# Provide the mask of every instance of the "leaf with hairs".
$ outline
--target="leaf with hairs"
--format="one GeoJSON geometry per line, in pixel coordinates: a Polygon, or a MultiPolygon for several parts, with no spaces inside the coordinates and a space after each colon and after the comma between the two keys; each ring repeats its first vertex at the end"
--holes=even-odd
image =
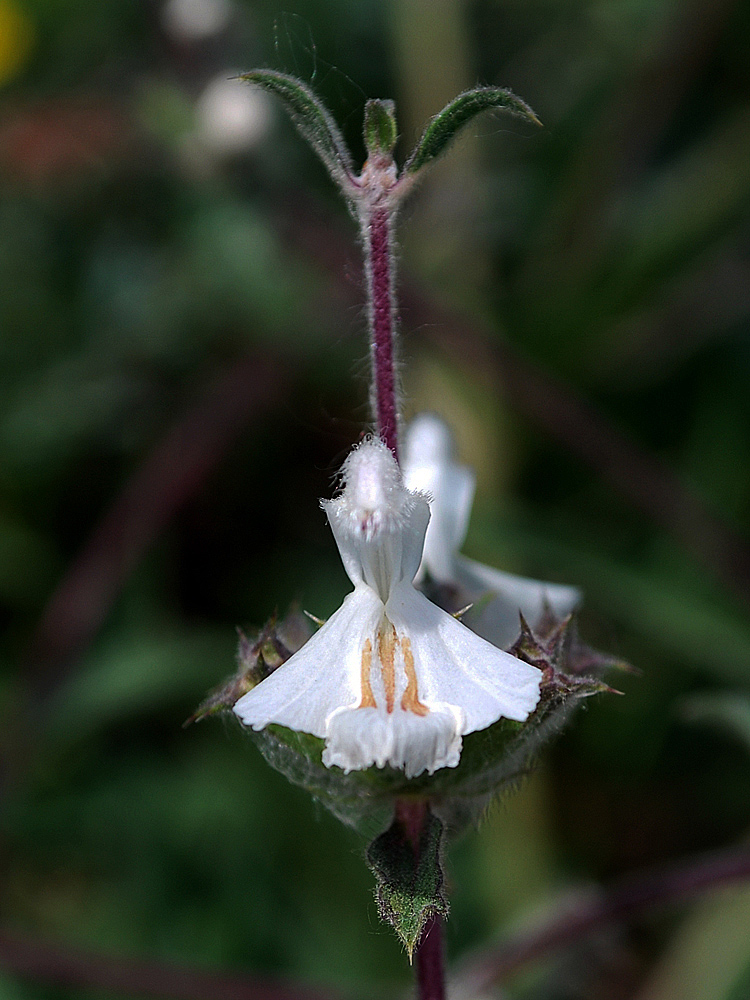
{"type": "Polygon", "coordinates": [[[271,70],[257,69],[241,75],[239,80],[259,86],[282,100],[287,111],[300,132],[322,160],[333,179],[346,194],[354,181],[351,155],[340,131],[329,111],[309,87],[297,78],[271,70]]]}
{"type": "Polygon", "coordinates": [[[493,87],[482,87],[466,91],[452,101],[430,121],[416,146],[404,165],[404,174],[414,174],[442,154],[460,130],[474,119],[480,113],[490,110],[501,110],[518,117],[522,117],[538,125],[542,124],[530,107],[508,89],[493,87]]]}
{"type": "Polygon", "coordinates": [[[392,926],[411,958],[428,920],[435,915],[447,916],[448,906],[443,890],[444,878],[441,861],[442,823],[434,814],[429,812],[417,844],[411,842],[401,823],[397,820],[370,844],[366,853],[367,861],[377,880],[376,899],[380,918],[392,926]]]}

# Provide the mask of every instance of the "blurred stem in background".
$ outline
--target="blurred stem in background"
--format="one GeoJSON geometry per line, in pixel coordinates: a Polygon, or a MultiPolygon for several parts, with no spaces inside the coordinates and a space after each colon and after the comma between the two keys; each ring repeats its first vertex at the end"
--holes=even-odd
{"type": "MultiPolygon", "coordinates": [[[[449,997],[462,1000],[481,995],[497,983],[504,983],[525,966],[538,961],[563,948],[579,946],[606,926],[640,918],[645,912],[724,888],[725,894],[696,905],[642,1000],[686,1000],[688,985],[696,998],[715,994],[716,986],[731,988],[746,971],[750,959],[745,932],[750,890],[742,887],[726,888],[750,879],[750,848],[742,846],[690,859],[680,864],[631,875],[608,890],[575,890],[557,902],[551,913],[525,929],[509,936],[500,946],[487,948],[464,960],[450,980],[449,997]],[[727,925],[732,929],[732,939],[725,939],[727,925]]],[[[0,964],[10,971],[29,977],[34,982],[103,989],[119,994],[135,993],[175,1000],[321,1000],[322,996],[335,1000],[337,993],[228,976],[195,968],[122,960],[54,946],[41,940],[0,931],[0,964]]],[[[442,981],[429,959],[417,968],[424,998],[440,997],[442,981]]],[[[433,930],[430,949],[443,949],[439,923],[433,930]]]]}

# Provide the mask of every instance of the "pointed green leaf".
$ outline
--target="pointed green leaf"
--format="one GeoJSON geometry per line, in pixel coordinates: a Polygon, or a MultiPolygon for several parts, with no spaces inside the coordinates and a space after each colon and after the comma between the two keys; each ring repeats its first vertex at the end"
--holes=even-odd
{"type": "Polygon", "coordinates": [[[352,180],[353,172],[351,156],[340,131],[329,111],[308,86],[297,78],[271,70],[257,69],[241,75],[240,80],[257,85],[280,98],[299,131],[312,147],[326,166],[334,181],[343,188],[347,188],[347,182],[352,180]]]}
{"type": "Polygon", "coordinates": [[[447,916],[448,905],[443,892],[444,879],[441,862],[441,846],[443,827],[439,819],[428,811],[416,850],[401,823],[397,820],[370,844],[366,853],[367,861],[377,880],[376,899],[380,918],[392,926],[411,957],[428,920],[434,915],[447,916]]]}
{"type": "Polygon", "coordinates": [[[428,163],[443,153],[458,132],[479,114],[488,110],[501,110],[526,119],[541,126],[538,118],[527,104],[509,90],[495,87],[484,87],[467,91],[459,95],[431,120],[418,143],[404,166],[404,173],[416,173],[428,163]]]}
{"type": "Polygon", "coordinates": [[[363,136],[368,156],[379,155],[391,156],[397,140],[397,126],[395,116],[395,106],[393,101],[372,99],[367,101],[365,108],[363,136]]]}

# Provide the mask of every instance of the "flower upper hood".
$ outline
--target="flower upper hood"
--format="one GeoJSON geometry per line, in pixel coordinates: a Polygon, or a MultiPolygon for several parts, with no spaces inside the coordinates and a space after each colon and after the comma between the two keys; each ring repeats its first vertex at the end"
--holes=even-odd
{"type": "Polygon", "coordinates": [[[355,588],[342,605],[296,654],[236,703],[234,710],[245,724],[257,730],[274,723],[324,738],[323,764],[348,771],[386,765],[404,770],[407,777],[458,765],[463,735],[487,727],[502,717],[523,722],[538,704],[541,671],[484,641],[417,591],[412,583],[420,565],[431,511],[426,496],[406,489],[398,466],[390,450],[378,440],[367,440],[351,453],[342,470],[344,487],[340,497],[323,503],[346,571],[355,588]]]}
{"type": "Polygon", "coordinates": [[[368,585],[386,604],[394,587],[405,580],[410,586],[419,569],[430,512],[426,496],[406,490],[397,464],[390,452],[381,442],[373,440],[365,443],[351,453],[342,470],[345,488],[337,499],[322,502],[334,535],[345,570],[355,587],[368,585]]]}

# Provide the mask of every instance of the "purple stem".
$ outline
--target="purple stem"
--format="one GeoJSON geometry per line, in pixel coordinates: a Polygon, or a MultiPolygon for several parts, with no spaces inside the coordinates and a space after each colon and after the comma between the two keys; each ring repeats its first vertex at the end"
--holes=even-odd
{"type": "Polygon", "coordinates": [[[373,210],[368,219],[365,230],[369,315],[376,419],[380,438],[391,450],[398,461],[398,429],[394,356],[394,321],[395,317],[391,227],[392,223],[392,209],[381,207],[373,210]]]}
{"type": "Polygon", "coordinates": [[[433,915],[425,926],[420,942],[416,950],[416,975],[418,1000],[445,1000],[444,948],[443,943],[443,929],[442,918],[438,915],[433,915]]]}

